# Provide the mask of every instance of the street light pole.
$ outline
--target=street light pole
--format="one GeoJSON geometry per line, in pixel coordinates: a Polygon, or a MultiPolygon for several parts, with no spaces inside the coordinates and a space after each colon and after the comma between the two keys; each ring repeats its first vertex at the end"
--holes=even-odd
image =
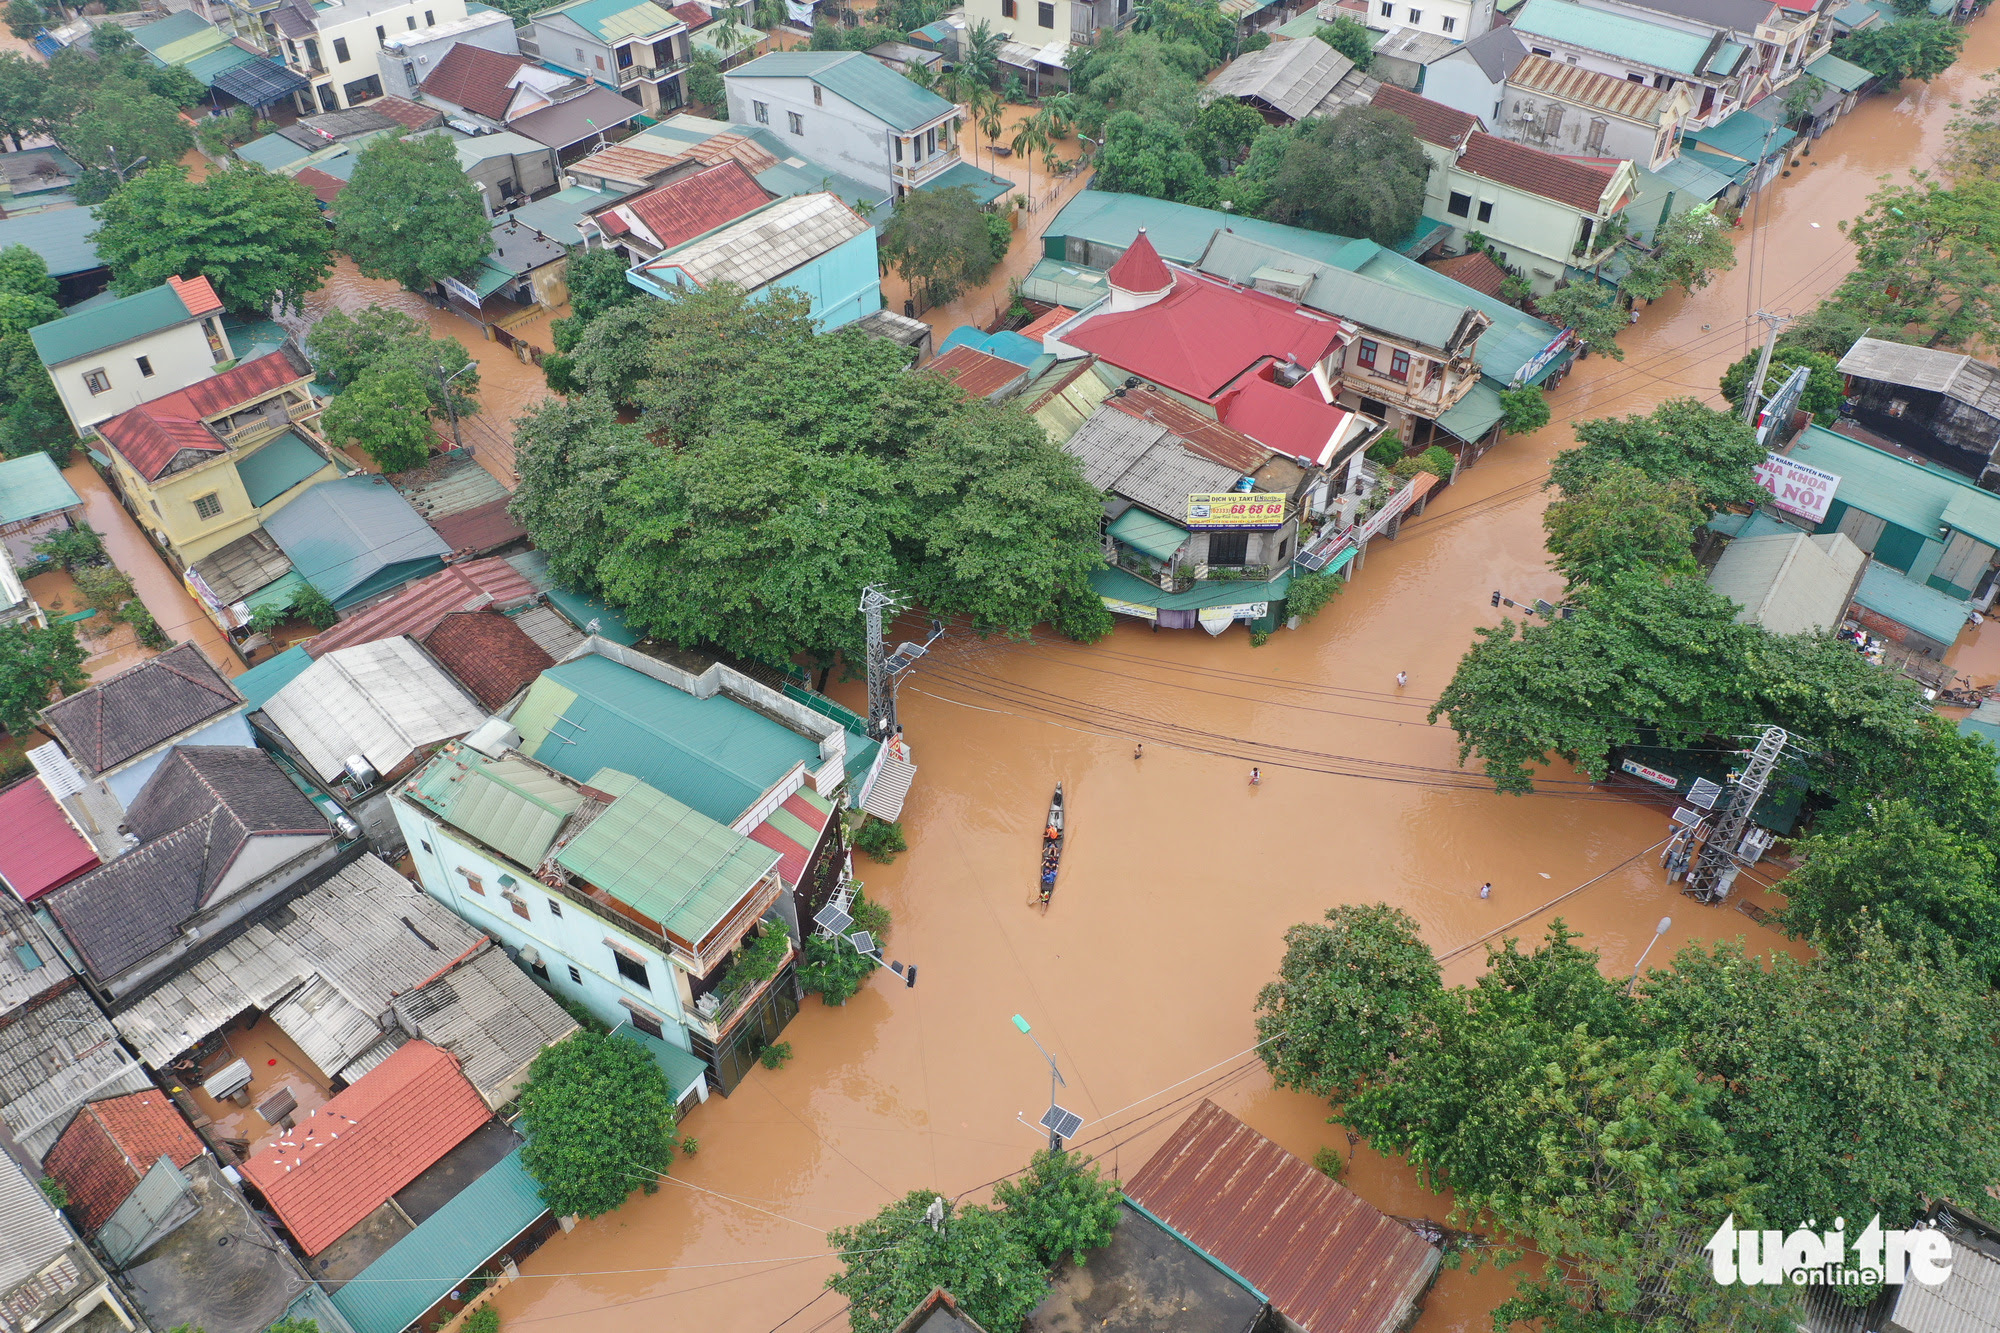
{"type": "Polygon", "coordinates": [[[455,409],[450,386],[451,380],[477,364],[469,359],[465,365],[447,375],[441,361],[437,363],[437,370],[440,376],[441,392],[452,430],[455,449],[460,450],[464,448],[458,419],[455,409]]]}
{"type": "Polygon", "coordinates": [[[1634,967],[1632,976],[1627,987],[1628,996],[1635,986],[1640,970],[1651,948],[1672,925],[1671,917],[1662,917],[1656,926],[1655,934],[1647,943],[1634,967]]]}
{"type": "MultiPolygon", "coordinates": [[[[1055,1059],[1032,1033],[1031,1026],[1025,1018],[1017,1014],[1012,1020],[1017,1029],[1030,1037],[1049,1065],[1052,1077],[1051,1090],[1051,1106],[1057,1103],[1056,1090],[1058,1086],[1067,1086],[1055,1059]]],[[[1063,1151],[1062,1138],[1051,1125],[1049,1147],[1051,1152],[1059,1153],[1063,1151]]]]}

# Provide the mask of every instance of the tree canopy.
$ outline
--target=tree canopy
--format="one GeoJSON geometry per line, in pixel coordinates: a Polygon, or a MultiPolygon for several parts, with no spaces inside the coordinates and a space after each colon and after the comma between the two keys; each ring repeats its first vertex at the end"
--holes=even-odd
{"type": "Polygon", "coordinates": [[[11,458],[40,450],[48,452],[59,467],[67,463],[77,438],[27,329],[61,315],[54,298],[57,287],[39,253],[21,244],[0,249],[0,452],[11,458]]]}
{"type": "Polygon", "coordinates": [[[1053,616],[1060,627],[1090,635],[1103,630],[1086,577],[1096,566],[1101,497],[1034,421],[1015,409],[970,399],[941,376],[906,373],[907,351],[851,330],[816,333],[805,298],[781,291],[758,301],[719,287],[603,312],[584,335],[613,320],[644,431],[672,447],[638,448],[601,393],[569,408],[544,405],[523,420],[517,447],[523,481],[513,508],[557,569],[611,601],[648,632],[684,645],[711,643],[759,660],[788,661],[803,653],[822,661],[859,649],[858,595],[864,585],[890,579],[936,613],[964,615],[982,629],[1019,633],[1053,616]]]}
{"type": "Polygon", "coordinates": [[[968,188],[957,188],[915,191],[898,201],[892,217],[883,230],[878,244],[882,261],[895,269],[919,294],[923,307],[947,303],[961,292],[984,281],[998,260],[982,207],[968,188]]]}
{"type": "Polygon", "coordinates": [[[1649,571],[1676,574],[1694,573],[1692,550],[1695,531],[1707,517],[1691,484],[1683,479],[1658,480],[1628,463],[1616,462],[1590,474],[1580,490],[1564,492],[1542,515],[1552,565],[1565,576],[1571,588],[1612,583],[1622,576],[1649,571]]]}
{"type": "Polygon", "coordinates": [[[1352,106],[1331,117],[1303,122],[1285,147],[1269,179],[1269,218],[1393,246],[1410,233],[1421,213],[1431,163],[1406,119],[1372,106],[1352,106]]]}
{"type": "Polygon", "coordinates": [[[295,180],[251,166],[209,173],[202,181],[191,181],[185,168],[170,164],[153,167],[114,192],[99,209],[98,254],[113,271],[113,288],[125,296],[157,287],[171,277],[207,277],[227,307],[266,315],[274,304],[296,310],[303,295],[320,287],[333,268],[332,246],[318,203],[309,189],[295,180]]]}
{"type": "Polygon", "coordinates": [[[537,1183],[544,1201],[556,1216],[594,1217],[618,1208],[638,1185],[653,1193],[672,1162],[678,1137],[673,1092],[652,1056],[632,1040],[584,1030],[542,1051],[530,1066],[529,1077],[520,1094],[520,1110],[529,1141],[522,1150],[523,1164],[537,1183]]]}
{"type": "Polygon", "coordinates": [[[111,77],[83,96],[73,120],[57,133],[57,141],[86,171],[74,189],[80,203],[99,203],[119,188],[118,170],[122,169],[130,181],[133,170],[175,164],[194,144],[192,132],[180,117],[177,103],[155,93],[142,79],[111,77]]]}
{"type": "Polygon", "coordinates": [[[1109,1243],[1120,1219],[1119,1182],[1103,1177],[1090,1157],[1070,1151],[1037,1150],[1027,1171],[1017,1178],[1002,1181],[995,1187],[994,1202],[1001,1207],[1012,1230],[1027,1240],[1044,1266],[1053,1266],[1065,1259],[1078,1265],[1085,1263],[1089,1252],[1109,1243]]]}
{"type": "Polygon", "coordinates": [[[449,385],[450,407],[460,418],[478,413],[479,368],[467,348],[454,337],[432,338],[426,324],[406,312],[372,304],[353,316],[337,309],[328,310],[313,326],[305,340],[316,372],[343,389],[357,385],[370,374],[399,368],[413,372],[423,383],[429,410],[435,419],[447,416],[446,381],[449,385]]]}
{"type": "Polygon", "coordinates": [[[1955,62],[1964,45],[1966,31],[1947,20],[1926,16],[1906,17],[1844,35],[1834,42],[1834,54],[1882,77],[1884,90],[1893,90],[1904,78],[1930,82],[1955,62]]]}
{"type": "Polygon", "coordinates": [[[351,256],[364,276],[392,279],[412,291],[427,291],[444,277],[466,277],[492,248],[489,223],[478,188],[463,174],[450,139],[436,137],[376,139],[360,151],[351,181],[339,196],[336,231],[337,248],[351,256]]]}
{"type": "MultiPolygon", "coordinates": [[[[1781,342],[1774,350],[1764,387],[1765,396],[1772,394],[1801,366],[1809,369],[1807,384],[1799,406],[1822,425],[1831,425],[1837,420],[1839,407],[1844,394],[1844,378],[1838,371],[1836,357],[1799,346],[1788,346],[1781,342]]],[[[1740,412],[1761,355],[1761,349],[1745,355],[1726,369],[1720,381],[1721,392],[1740,412]]]]}
{"type": "Polygon", "coordinates": [[[826,1286],[848,1298],[847,1322],[853,1333],[890,1333],[935,1287],[947,1290],[970,1317],[985,1329],[1017,1329],[1048,1291],[1048,1274],[1028,1240],[1013,1229],[1000,1211],[971,1205],[954,1205],[930,1191],[917,1190],[860,1224],[831,1231],[827,1242],[840,1253],[844,1271],[829,1278],[826,1286]],[[935,1229],[925,1218],[935,1201],[942,1214],[935,1229]]]}
{"type": "Polygon", "coordinates": [[[1620,283],[1621,290],[1642,300],[1656,300],[1674,287],[1690,293],[1706,286],[1716,274],[1734,269],[1737,259],[1729,225],[1718,215],[1712,202],[1670,216],[1656,231],[1652,253],[1638,262],[1620,283]]]}
{"type": "Polygon", "coordinates": [[[428,417],[428,397],[423,377],[413,370],[400,367],[369,373],[327,402],[320,422],[327,439],[337,445],[358,444],[385,472],[391,474],[418,467],[427,461],[433,436],[428,417]]]}
{"type": "Polygon", "coordinates": [[[25,736],[42,709],[57,698],[84,687],[89,681],[81,666],[88,655],[71,625],[57,624],[45,628],[18,624],[0,628],[0,725],[16,737],[25,736]]]}
{"type": "Polygon", "coordinates": [[[1375,35],[1365,24],[1351,15],[1339,14],[1330,22],[1317,27],[1315,36],[1349,58],[1357,68],[1365,72],[1372,63],[1375,35]]]}
{"type": "Polygon", "coordinates": [[[1628,323],[1626,312],[1614,293],[1594,281],[1572,282],[1534,301],[1535,313],[1543,319],[1573,332],[1577,341],[1588,351],[1602,353],[1622,362],[1625,354],[1615,339],[1628,323]]]}
{"type": "Polygon", "coordinates": [[[1577,423],[1574,429],[1581,447],[1558,454],[1551,467],[1551,483],[1567,492],[1581,492],[1589,478],[1622,461],[1660,482],[1688,482],[1707,514],[1729,504],[1757,504],[1766,494],[1757,484],[1751,470],[1765,458],[1752,430],[1733,414],[1718,411],[1690,398],[1670,399],[1645,416],[1592,419],[1577,423]]]}

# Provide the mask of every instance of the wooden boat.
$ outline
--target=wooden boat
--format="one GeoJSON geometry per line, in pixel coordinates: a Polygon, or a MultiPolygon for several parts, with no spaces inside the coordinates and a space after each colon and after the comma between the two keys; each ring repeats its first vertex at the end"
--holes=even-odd
{"type": "Polygon", "coordinates": [[[1044,830],[1038,899],[1039,904],[1045,913],[1055,887],[1065,836],[1065,810],[1063,788],[1059,781],[1055,789],[1044,830]]]}

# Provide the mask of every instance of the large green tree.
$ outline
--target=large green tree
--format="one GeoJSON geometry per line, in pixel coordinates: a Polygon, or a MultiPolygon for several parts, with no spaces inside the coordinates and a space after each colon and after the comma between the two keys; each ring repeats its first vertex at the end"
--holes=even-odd
{"type": "Polygon", "coordinates": [[[965,289],[983,282],[997,261],[982,207],[968,188],[914,191],[899,200],[879,239],[880,259],[903,277],[918,294],[924,308],[949,302],[965,289]]]}
{"type": "MultiPolygon", "coordinates": [[[[1781,345],[1774,350],[1764,386],[1765,396],[1774,393],[1800,366],[1809,369],[1807,384],[1798,407],[1812,415],[1821,425],[1832,425],[1837,419],[1840,404],[1844,394],[1844,380],[1837,368],[1837,358],[1803,347],[1781,345]]],[[[1722,394],[1740,411],[1761,355],[1761,349],[1747,354],[1725,370],[1720,383],[1722,394]]]]}
{"type": "Polygon", "coordinates": [[[656,451],[640,427],[620,422],[612,405],[601,397],[581,396],[568,399],[544,398],[516,422],[516,467],[521,480],[509,510],[531,532],[562,535],[542,544],[554,579],[562,585],[597,591],[600,570],[620,540],[615,493],[623,481],[656,451]]]}
{"type": "Polygon", "coordinates": [[[1694,571],[1693,546],[1695,533],[1706,517],[1692,485],[1684,480],[1658,480],[1635,467],[1618,461],[1588,475],[1588,481],[1578,492],[1567,491],[1544,511],[1543,520],[1551,562],[1574,589],[1586,584],[1605,584],[1625,575],[1654,571],[1684,575],[1694,571]]]}
{"type": "Polygon", "coordinates": [[[358,380],[328,401],[320,421],[327,439],[337,445],[357,444],[387,473],[396,473],[420,466],[427,460],[434,437],[428,414],[429,400],[423,377],[407,367],[365,372],[358,380]]]}
{"type": "Polygon", "coordinates": [[[1147,121],[1135,112],[1121,110],[1109,117],[1092,187],[1208,207],[1216,200],[1216,190],[1202,159],[1189,145],[1187,134],[1178,126],[1168,121],[1147,121]]]}
{"type": "Polygon", "coordinates": [[[1619,462],[1636,468],[1656,481],[1689,483],[1706,512],[1734,504],[1757,504],[1765,495],[1751,471],[1764,460],[1764,450],[1757,444],[1754,432],[1732,413],[1719,411],[1690,398],[1668,399],[1650,413],[1619,418],[1597,418],[1578,423],[1574,429],[1581,447],[1558,454],[1551,467],[1552,484],[1572,493],[1586,489],[1590,480],[1619,462]]]}
{"type": "Polygon", "coordinates": [[[1376,34],[1358,19],[1348,14],[1339,14],[1329,23],[1323,24],[1316,29],[1315,36],[1349,58],[1357,68],[1365,72],[1372,62],[1376,34]]]}
{"type": "Polygon", "coordinates": [[[170,277],[207,277],[228,308],[263,315],[273,308],[297,310],[303,296],[321,286],[335,265],[330,240],[318,203],[309,189],[295,180],[252,166],[213,172],[196,182],[177,164],[153,167],[115,192],[99,209],[98,254],[112,270],[114,290],[129,295],[159,286],[170,277]]]}
{"type": "Polygon", "coordinates": [[[831,1231],[827,1241],[838,1251],[844,1270],[828,1279],[826,1286],[849,1299],[846,1321],[853,1333],[890,1333],[935,1287],[947,1290],[970,1317],[985,1329],[1016,1330],[1048,1291],[1049,1277],[1029,1241],[1011,1227],[1002,1212],[973,1206],[956,1206],[931,1191],[911,1192],[863,1223],[831,1231]],[[936,1225],[925,1217],[936,1205],[936,1225]]]}
{"type": "Polygon", "coordinates": [[[1894,90],[1904,78],[1930,82],[1955,62],[1965,42],[1965,31],[1948,21],[1927,16],[1907,17],[1848,34],[1834,42],[1834,54],[1880,76],[1884,90],[1894,90]]]}
{"type": "Polygon", "coordinates": [[[432,338],[428,325],[409,314],[390,307],[370,305],[353,316],[337,309],[330,310],[315,323],[307,336],[307,347],[317,373],[338,387],[355,385],[370,371],[407,369],[422,379],[432,415],[440,420],[448,416],[446,393],[449,388],[449,410],[462,418],[478,412],[479,368],[466,347],[454,337],[432,338]]]}
{"type": "Polygon", "coordinates": [[[78,200],[87,203],[101,202],[120,187],[119,170],[131,181],[135,170],[173,165],[194,146],[192,132],[182,119],[175,103],[155,94],[142,79],[109,78],[85,95],[73,119],[50,127],[60,145],[85,169],[75,188],[78,200]]]}
{"type": "Polygon", "coordinates": [[[1628,294],[1643,300],[1657,300],[1673,287],[1691,293],[1707,285],[1715,275],[1735,268],[1736,256],[1730,227],[1716,212],[1713,204],[1703,204],[1672,216],[1660,225],[1654,237],[1653,253],[1635,265],[1619,286],[1628,294]]]}
{"type": "Polygon", "coordinates": [[[1534,312],[1545,320],[1572,331],[1576,340],[1585,350],[1623,361],[1624,353],[1616,337],[1627,326],[1627,312],[1613,292],[1593,280],[1571,282],[1546,295],[1535,298],[1534,312]]]}
{"type": "Polygon", "coordinates": [[[1277,979],[1264,987],[1257,998],[1257,1026],[1263,1060],[1276,1085],[1340,1101],[1392,1067],[1396,1059],[1428,1031],[1441,991],[1439,966],[1413,917],[1387,904],[1343,905],[1326,911],[1324,923],[1301,923],[1286,931],[1286,950],[1277,979]]]}
{"type": "Polygon", "coordinates": [[[1077,1265],[1085,1264],[1088,1253],[1109,1243],[1121,1217],[1118,1181],[1105,1178],[1089,1156],[1066,1150],[1037,1150],[1026,1173],[995,1186],[994,1202],[1003,1209],[1010,1229],[1029,1242],[1040,1261],[1050,1267],[1066,1259],[1077,1265]]]}
{"type": "Polygon", "coordinates": [[[1268,215],[1272,220],[1393,245],[1405,239],[1421,215],[1431,162],[1406,120],[1372,106],[1352,106],[1331,117],[1304,122],[1286,144],[1269,181],[1268,215]]]}
{"type": "Polygon", "coordinates": [[[72,626],[61,624],[43,628],[16,624],[0,629],[0,726],[18,738],[27,734],[41,710],[56,698],[84,687],[89,681],[81,666],[87,655],[72,626]]]}
{"type": "Polygon", "coordinates": [[[1915,341],[1956,346],[2000,337],[2000,180],[1976,179],[1949,188],[1935,180],[1921,177],[1910,185],[1889,185],[1869,198],[1869,207],[1845,228],[1857,251],[1857,263],[1831,299],[1889,328],[1906,330],[1915,341]]]}
{"type": "Polygon", "coordinates": [[[1146,121],[1185,126],[1193,123],[1199,109],[1199,80],[1210,64],[1199,45],[1169,40],[1154,32],[1127,32],[1111,36],[1077,54],[1071,82],[1078,95],[1095,108],[1095,120],[1101,124],[1113,109],[1133,112],[1146,121]]]}
{"type": "Polygon", "coordinates": [[[381,139],[366,146],[359,155],[351,181],[339,196],[335,244],[354,259],[364,276],[395,280],[411,291],[427,291],[443,278],[465,278],[492,248],[490,228],[478,189],[462,172],[451,140],[439,137],[381,139]]]}
{"type": "Polygon", "coordinates": [[[522,1150],[523,1164],[536,1181],[545,1203],[556,1216],[598,1217],[619,1207],[637,1186],[653,1192],[671,1164],[678,1138],[673,1093],[654,1058],[633,1040],[581,1030],[537,1055],[520,1096],[520,1111],[529,1142],[522,1150]]]}

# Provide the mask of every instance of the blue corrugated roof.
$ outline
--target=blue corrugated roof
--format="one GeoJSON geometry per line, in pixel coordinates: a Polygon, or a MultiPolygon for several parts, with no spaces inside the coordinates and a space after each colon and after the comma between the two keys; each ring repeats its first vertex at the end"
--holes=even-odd
{"type": "Polygon", "coordinates": [[[10,459],[0,460],[0,523],[14,523],[82,504],[81,499],[47,453],[37,451],[10,459]]]}
{"type": "Polygon", "coordinates": [[[1792,458],[1841,477],[1833,498],[1931,540],[1936,538],[1939,527],[1947,525],[1974,533],[2000,531],[2000,498],[1956,474],[1897,456],[1818,426],[1808,426],[1789,451],[1792,458]]]}
{"type": "Polygon", "coordinates": [[[263,506],[329,465],[328,460],[321,455],[296,432],[288,430],[254,452],[238,460],[235,466],[252,506],[263,506]]]}
{"type": "Polygon", "coordinates": [[[171,14],[155,22],[129,29],[136,44],[149,53],[157,52],[177,41],[200,33],[215,26],[192,10],[183,10],[171,14]]]}
{"type": "Polygon", "coordinates": [[[516,1148],[334,1293],[331,1300],[358,1333],[400,1333],[547,1211],[535,1182],[521,1162],[522,1148],[516,1148]]]}
{"type": "Polygon", "coordinates": [[[97,229],[96,207],[80,209],[51,210],[8,217],[0,222],[0,249],[17,244],[26,246],[42,257],[51,276],[62,277],[104,267],[92,238],[97,229]]]}
{"type": "Polygon", "coordinates": [[[246,671],[231,682],[246,699],[246,711],[255,712],[313,663],[314,659],[300,646],[294,646],[246,671]]]}
{"type": "Polygon", "coordinates": [[[725,73],[725,80],[778,77],[810,79],[895,129],[905,131],[916,130],[952,112],[953,104],[862,52],[820,52],[800,50],[769,53],[725,73]]]}
{"type": "Polygon", "coordinates": [[[918,188],[928,191],[956,188],[966,188],[981,205],[991,204],[1017,187],[1014,182],[994,175],[969,162],[962,161],[918,188]]]}
{"type": "Polygon", "coordinates": [[[233,152],[236,157],[271,171],[276,171],[310,156],[313,151],[273,132],[234,148],[233,152]]]}
{"type": "Polygon", "coordinates": [[[1513,22],[1517,34],[1541,36],[1552,41],[1689,76],[1701,74],[1711,37],[1679,30],[1614,11],[1596,9],[1567,0],[1526,0],[1513,22]]]}
{"type": "Polygon", "coordinates": [[[1756,162],[1777,154],[1797,138],[1796,132],[1777,125],[1747,110],[1740,110],[1712,128],[1686,132],[1683,139],[1745,161],[1756,162]]]}
{"type": "Polygon", "coordinates": [[[988,334],[972,325],[963,325],[953,331],[936,350],[939,355],[955,347],[966,346],[1023,366],[1030,366],[1043,354],[1040,345],[1018,333],[1007,331],[988,334]]]}
{"type": "Polygon", "coordinates": [[[630,775],[718,822],[729,825],[797,763],[818,767],[818,744],[724,695],[701,699],[607,658],[590,654],[547,670],[535,681],[514,720],[522,735],[521,752],[583,783],[607,767],[630,775]]]}
{"type": "Polygon", "coordinates": [[[300,574],[340,607],[439,569],[450,548],[386,479],[372,474],[321,482],[266,519],[264,528],[291,560],[300,574]]]}
{"type": "Polygon", "coordinates": [[[1968,620],[1968,603],[1908,578],[1890,567],[1870,561],[1853,599],[1863,607],[1946,645],[1952,644],[1968,620]]]}
{"type": "Polygon", "coordinates": [[[707,1065],[699,1058],[668,1041],[653,1037],[632,1027],[628,1020],[612,1030],[612,1036],[632,1041],[641,1046],[662,1070],[676,1102],[701,1083],[707,1075],[707,1065]]]}

